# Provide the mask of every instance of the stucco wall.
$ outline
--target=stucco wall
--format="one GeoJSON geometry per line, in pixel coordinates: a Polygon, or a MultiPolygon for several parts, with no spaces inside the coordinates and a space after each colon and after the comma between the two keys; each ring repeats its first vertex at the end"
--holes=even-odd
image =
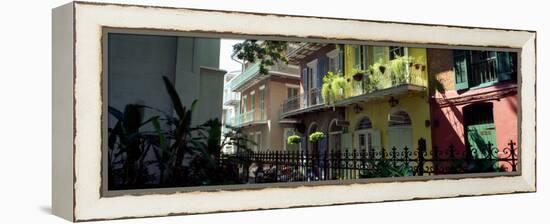
{"type": "MultiPolygon", "coordinates": [[[[192,102],[200,97],[200,88],[201,84],[200,67],[219,68],[219,39],[144,35],[110,34],[109,41],[108,82],[109,105],[121,110],[128,104],[141,104],[153,107],[168,112],[172,112],[172,106],[161,76],[167,76],[174,84],[183,104],[189,108],[192,102]]],[[[201,102],[197,107],[197,111],[216,111],[215,115],[210,112],[211,117],[195,116],[193,120],[194,125],[199,124],[210,118],[221,118],[221,104],[201,102]]],[[[222,88],[211,88],[212,102],[220,102],[223,89],[223,79],[208,77],[207,79],[214,78],[217,87],[222,86],[222,88]]],[[[114,125],[115,117],[110,117],[109,126],[114,125]]],[[[145,113],[145,118],[153,115],[145,113]]],[[[207,82],[202,85],[210,86],[207,82]]],[[[202,101],[208,102],[208,98],[202,101]]]]}
{"type": "Polygon", "coordinates": [[[255,111],[255,117],[260,119],[259,100],[260,102],[259,91],[260,86],[264,86],[265,96],[265,123],[244,127],[243,130],[246,133],[262,131],[262,150],[283,150],[283,132],[285,127],[293,127],[293,125],[279,123],[279,118],[281,106],[284,100],[287,99],[287,85],[299,86],[299,79],[295,78],[283,78],[271,76],[270,77],[259,82],[242,91],[241,93],[241,97],[247,95],[248,98],[246,103],[247,111],[250,111],[251,103],[254,103],[255,111]],[[255,93],[255,97],[254,102],[250,102],[250,94],[253,90],[255,93]]]}
{"type": "MultiPolygon", "coordinates": [[[[368,116],[372,123],[374,129],[379,130],[381,135],[381,145],[387,149],[393,147],[389,141],[388,136],[388,121],[390,112],[398,110],[403,110],[409,114],[412,124],[412,141],[414,150],[418,148],[418,140],[423,137],[426,141],[428,150],[431,150],[431,131],[430,127],[426,127],[426,120],[430,120],[430,109],[428,97],[428,89],[426,92],[397,96],[393,96],[400,102],[394,109],[388,104],[389,96],[382,99],[358,104],[364,109],[359,113],[355,113],[352,106],[346,107],[346,119],[350,124],[349,132],[353,132],[359,120],[365,116],[368,116]]],[[[389,59],[389,52],[388,47],[381,47],[367,46],[367,67],[381,59],[386,63],[389,59]],[[374,48],[379,51],[383,52],[383,57],[374,57],[374,48]]],[[[352,82],[354,73],[354,59],[353,48],[349,45],[345,45],[345,77],[352,82]]],[[[426,48],[408,48],[408,55],[415,59],[415,63],[420,63],[430,67],[427,63],[426,48]]],[[[427,80],[428,68],[422,72],[422,78],[429,84],[427,80]]],[[[354,135],[351,136],[354,143],[356,140],[354,135]]]]}
{"type": "MultiPolygon", "coordinates": [[[[380,130],[381,136],[381,144],[386,149],[393,147],[388,138],[388,124],[389,114],[394,111],[402,110],[408,113],[411,120],[413,149],[417,149],[418,145],[418,140],[422,138],[426,139],[426,145],[428,150],[431,149],[431,132],[430,127],[426,127],[425,121],[430,119],[430,113],[427,98],[423,97],[420,95],[409,95],[405,96],[398,96],[394,97],[400,102],[395,108],[390,106],[387,99],[358,104],[364,109],[359,113],[355,113],[352,106],[346,107],[346,119],[350,124],[350,132],[353,132],[358,123],[364,116],[368,116],[372,123],[374,129],[380,130]]],[[[355,136],[351,137],[355,143],[355,136]]]]}
{"type": "Polygon", "coordinates": [[[457,151],[463,151],[465,147],[465,141],[463,119],[463,108],[473,103],[492,103],[493,107],[493,114],[496,133],[497,148],[501,149],[507,147],[510,140],[517,142],[518,136],[517,116],[518,112],[518,100],[517,95],[506,96],[499,99],[491,99],[483,100],[483,96],[504,90],[504,89],[517,88],[515,82],[506,82],[483,88],[474,88],[458,92],[454,88],[453,56],[452,50],[442,49],[428,49],[429,66],[429,75],[431,80],[439,80],[439,85],[435,81],[430,90],[431,98],[450,102],[459,98],[473,96],[478,96],[479,99],[474,102],[451,103],[439,104],[434,100],[431,104],[431,111],[432,121],[435,125],[432,126],[432,134],[433,144],[437,146],[446,148],[451,144],[457,147],[457,151]]]}

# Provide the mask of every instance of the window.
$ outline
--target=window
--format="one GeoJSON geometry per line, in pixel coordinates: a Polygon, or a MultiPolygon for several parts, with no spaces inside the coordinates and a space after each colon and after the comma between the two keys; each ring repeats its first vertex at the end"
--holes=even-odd
{"type": "Polygon", "coordinates": [[[247,111],[247,95],[244,95],[242,98],[241,113],[246,113],[247,111]]]}
{"type": "Polygon", "coordinates": [[[264,120],[265,118],[265,88],[261,88],[266,86],[261,86],[259,90],[259,102],[260,116],[260,120],[264,120]]]}
{"type": "Polygon", "coordinates": [[[391,113],[389,117],[389,125],[390,127],[399,126],[409,126],[411,125],[411,121],[409,115],[404,111],[396,111],[398,112],[391,113]]]}
{"type": "Polygon", "coordinates": [[[329,128],[329,150],[340,151],[342,147],[341,148],[342,142],[342,138],[343,128],[340,124],[339,126],[338,123],[337,119],[335,119],[331,121],[329,128]]]}
{"type": "Polygon", "coordinates": [[[287,98],[292,98],[297,96],[298,94],[298,88],[294,88],[290,87],[292,88],[287,88],[287,98]]]}
{"type": "Polygon", "coordinates": [[[354,65],[355,69],[360,70],[365,70],[366,68],[367,56],[366,58],[367,53],[366,46],[360,45],[354,47],[354,65]]]}
{"type": "Polygon", "coordinates": [[[327,52],[328,62],[328,71],[335,73],[342,72],[341,60],[340,58],[342,55],[339,49],[335,49],[328,53],[327,52]]]}
{"type": "Polygon", "coordinates": [[[509,52],[481,51],[453,50],[454,61],[455,83],[455,90],[461,90],[474,87],[480,87],[489,86],[500,81],[511,80],[515,80],[517,75],[516,68],[517,61],[516,57],[516,53],[509,52]]]}
{"type": "Polygon", "coordinates": [[[254,114],[255,104],[255,93],[256,92],[252,91],[250,97],[250,112],[251,110],[254,114]]]}
{"type": "Polygon", "coordinates": [[[319,87],[317,81],[317,66],[318,62],[317,60],[313,60],[307,64],[307,74],[308,86],[309,90],[319,87]]]}
{"type": "Polygon", "coordinates": [[[363,117],[359,122],[356,128],[356,130],[361,130],[368,129],[372,128],[372,124],[369,118],[367,117],[363,117]]]}
{"type": "Polygon", "coordinates": [[[376,149],[380,151],[380,147],[381,137],[379,131],[372,128],[372,123],[369,118],[365,116],[358,122],[355,131],[355,146],[359,151],[368,153],[367,156],[368,158],[372,158],[376,149]]]}
{"type": "Polygon", "coordinates": [[[375,63],[382,62],[384,62],[386,60],[385,57],[385,51],[386,47],[373,46],[372,48],[373,52],[373,58],[375,63]]]}
{"type": "Polygon", "coordinates": [[[397,58],[398,57],[402,57],[406,55],[405,49],[404,47],[390,46],[389,49],[389,59],[392,60],[397,58]]]}

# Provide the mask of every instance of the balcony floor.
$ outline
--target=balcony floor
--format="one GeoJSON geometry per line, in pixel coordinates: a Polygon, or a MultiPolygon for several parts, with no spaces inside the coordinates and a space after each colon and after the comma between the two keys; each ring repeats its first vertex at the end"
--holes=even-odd
{"type": "Polygon", "coordinates": [[[396,96],[403,95],[409,93],[418,93],[425,92],[427,88],[426,87],[412,84],[403,84],[397,86],[384,89],[368,93],[350,97],[339,101],[331,105],[321,104],[311,106],[291,111],[281,114],[280,119],[284,119],[301,114],[317,111],[333,107],[344,107],[355,103],[362,102],[366,102],[385,97],[390,96],[396,96]]]}
{"type": "Polygon", "coordinates": [[[359,95],[346,98],[335,103],[330,106],[341,107],[347,106],[359,102],[366,102],[378,99],[389,96],[396,96],[403,95],[409,93],[417,93],[426,92],[427,87],[410,84],[403,84],[397,86],[388,88],[381,90],[376,91],[369,93],[359,95]]]}

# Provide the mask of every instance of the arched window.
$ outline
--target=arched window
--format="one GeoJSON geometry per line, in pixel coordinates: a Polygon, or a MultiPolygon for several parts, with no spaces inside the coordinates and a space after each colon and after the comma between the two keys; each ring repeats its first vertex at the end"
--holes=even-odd
{"type": "Polygon", "coordinates": [[[371,120],[365,116],[358,121],[355,130],[354,139],[355,148],[363,153],[368,153],[367,156],[369,158],[373,157],[376,149],[380,150],[380,135],[378,131],[373,129],[373,126],[371,120]]]}
{"type": "Polygon", "coordinates": [[[392,113],[390,113],[389,118],[389,124],[388,122],[389,127],[400,126],[410,126],[411,124],[411,120],[409,116],[405,111],[400,110],[392,113]]]}
{"type": "Polygon", "coordinates": [[[329,132],[332,133],[337,132],[341,132],[343,131],[343,127],[338,125],[337,124],[337,120],[335,119],[333,119],[330,124],[329,127],[329,132]]]}
{"type": "Polygon", "coordinates": [[[317,123],[313,122],[312,125],[311,123],[308,129],[308,135],[312,134],[313,132],[317,131],[317,125],[318,127],[317,123]]]}
{"type": "Polygon", "coordinates": [[[402,110],[398,110],[390,113],[388,119],[388,143],[387,147],[391,150],[394,146],[398,152],[404,151],[405,147],[410,151],[413,146],[411,119],[407,112],[402,110]]]}
{"type": "Polygon", "coordinates": [[[370,129],[372,128],[372,124],[371,120],[367,117],[364,117],[357,123],[356,130],[361,130],[370,129]]]}

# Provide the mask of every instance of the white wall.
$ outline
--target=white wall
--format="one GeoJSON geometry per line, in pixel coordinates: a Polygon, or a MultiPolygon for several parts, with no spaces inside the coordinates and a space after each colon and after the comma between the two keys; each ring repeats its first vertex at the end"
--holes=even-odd
{"type": "MultiPolygon", "coordinates": [[[[144,35],[110,34],[109,38],[108,84],[109,105],[122,111],[127,104],[139,104],[153,107],[166,112],[173,112],[172,104],[161,77],[166,76],[173,82],[184,106],[189,108],[194,100],[198,100],[198,104],[193,114],[193,121],[196,126],[209,119],[221,118],[221,104],[224,72],[220,74],[212,74],[211,70],[200,69],[204,66],[214,68],[219,67],[219,39],[144,35]],[[207,91],[210,95],[203,95],[204,99],[199,100],[201,91],[207,91]]],[[[113,127],[117,120],[110,114],[109,119],[109,127],[113,127]]],[[[157,114],[146,110],[145,119],[157,114]]]]}

